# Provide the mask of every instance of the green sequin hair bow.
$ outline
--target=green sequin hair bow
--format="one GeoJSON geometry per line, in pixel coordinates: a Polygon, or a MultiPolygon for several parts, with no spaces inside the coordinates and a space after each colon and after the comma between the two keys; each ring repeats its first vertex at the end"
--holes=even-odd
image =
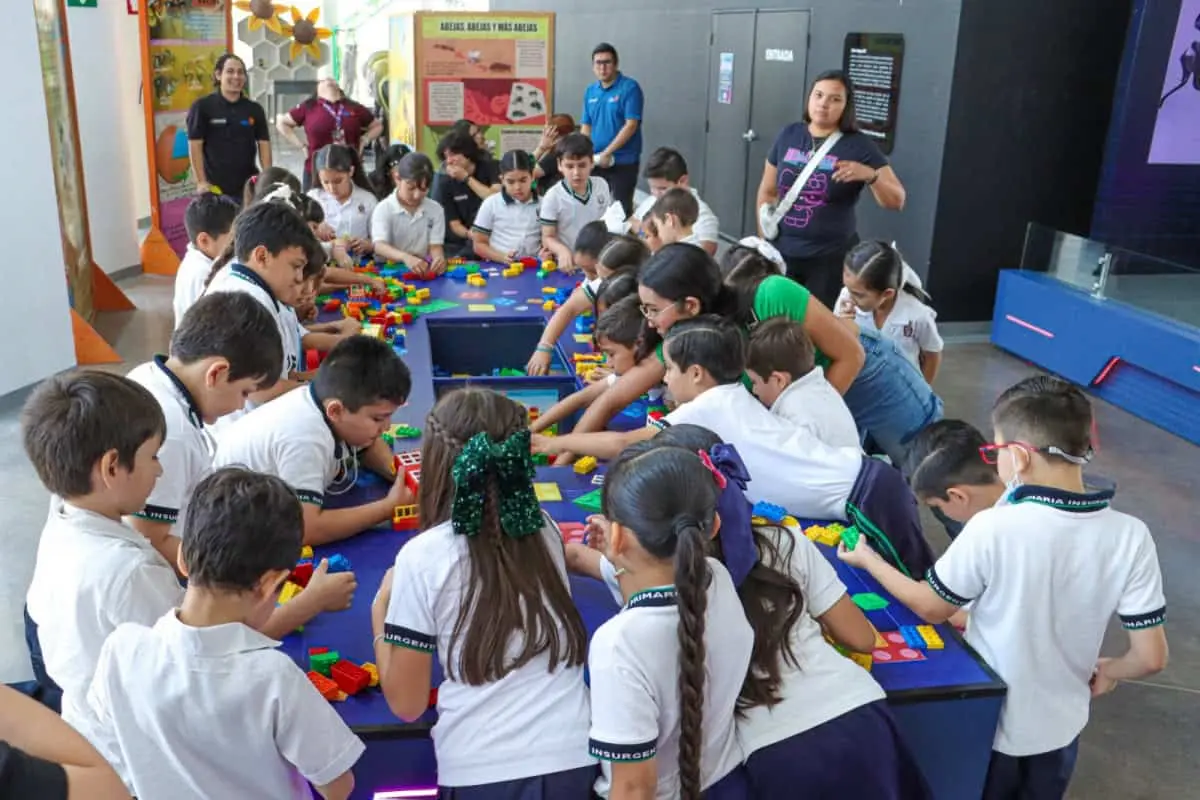
{"type": "Polygon", "coordinates": [[[532,484],[535,473],[531,452],[531,434],[527,429],[515,433],[498,444],[485,433],[476,434],[465,445],[455,460],[451,473],[455,488],[451,516],[454,532],[459,535],[476,536],[482,526],[483,508],[489,478],[494,478],[498,489],[500,522],[504,533],[511,538],[520,538],[537,532],[543,525],[542,512],[532,484]]]}

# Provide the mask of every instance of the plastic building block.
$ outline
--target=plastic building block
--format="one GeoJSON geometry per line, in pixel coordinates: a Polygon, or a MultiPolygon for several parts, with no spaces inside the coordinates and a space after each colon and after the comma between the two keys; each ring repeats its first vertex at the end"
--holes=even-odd
{"type": "Polygon", "coordinates": [[[336,554],[328,558],[328,570],[329,574],[352,571],[350,560],[340,554],[336,554]]]}
{"type": "Polygon", "coordinates": [[[573,500],[574,504],[583,509],[592,513],[600,513],[601,509],[601,503],[602,489],[596,489],[581,496],[573,500]]]}
{"type": "Polygon", "coordinates": [[[909,647],[920,650],[927,649],[926,640],[921,635],[916,626],[900,626],[898,631],[904,638],[905,642],[909,647]]]}
{"type": "Polygon", "coordinates": [[[779,524],[780,524],[786,527],[797,528],[799,527],[799,522],[794,516],[788,515],[783,518],[779,524]]]}
{"type": "Polygon", "coordinates": [[[419,526],[418,507],[415,505],[396,506],[393,518],[393,530],[411,530],[419,526]]]}
{"type": "Polygon", "coordinates": [[[289,579],[300,587],[307,587],[312,575],[314,568],[314,563],[310,560],[299,562],[293,569],[289,579]]]}
{"type": "Polygon", "coordinates": [[[578,459],[573,466],[575,473],[581,475],[589,474],[597,468],[598,463],[596,458],[591,456],[585,456],[578,459]]]}
{"type": "Polygon", "coordinates": [[[377,666],[373,663],[369,662],[365,662],[360,667],[367,673],[369,678],[368,687],[373,689],[379,685],[379,675],[377,666]]]}
{"type": "Polygon", "coordinates": [[[329,648],[325,647],[311,647],[308,651],[309,656],[313,655],[325,653],[329,653],[329,648]]]}
{"type": "Polygon", "coordinates": [[[556,262],[550,259],[542,261],[541,268],[542,270],[548,272],[552,272],[557,270],[557,266],[556,262]]]}
{"type": "Polygon", "coordinates": [[[591,481],[592,485],[596,485],[599,486],[603,485],[605,476],[602,474],[594,474],[591,481]]]}
{"type": "Polygon", "coordinates": [[[845,545],[848,550],[853,550],[857,545],[860,538],[860,534],[857,528],[852,526],[842,532],[841,540],[845,545]]]}
{"type": "Polygon", "coordinates": [[[333,680],[326,676],[315,671],[311,671],[306,674],[310,681],[319,692],[323,698],[331,702],[346,700],[346,695],[333,680]]]}
{"type": "Polygon", "coordinates": [[[337,651],[328,651],[314,654],[310,652],[309,661],[310,670],[329,677],[331,667],[340,660],[340,656],[337,651]]]}
{"type": "Polygon", "coordinates": [[[467,277],[467,284],[471,286],[480,287],[485,287],[487,282],[483,276],[476,274],[472,274],[467,277]]]}
{"type": "Polygon", "coordinates": [[[307,559],[310,560],[313,558],[313,551],[312,547],[308,545],[302,546],[300,556],[301,560],[307,559]]]}
{"type": "Polygon", "coordinates": [[[532,459],[535,466],[549,466],[549,456],[544,453],[534,453],[532,459]]]}
{"type": "Polygon", "coordinates": [[[342,300],[335,298],[331,298],[322,304],[322,310],[328,312],[332,312],[340,310],[342,306],[342,300]]]}
{"type": "Polygon", "coordinates": [[[419,489],[421,471],[419,467],[413,467],[405,470],[405,484],[414,495],[418,493],[419,489]]]}
{"type": "Polygon", "coordinates": [[[886,598],[874,593],[867,592],[852,595],[851,599],[859,608],[865,611],[881,610],[891,604],[886,598]]]}
{"type": "Polygon", "coordinates": [[[543,310],[547,312],[551,312],[555,310],[559,305],[552,300],[546,300],[542,305],[543,310]]]}
{"type": "Polygon", "coordinates": [[[870,671],[873,665],[873,658],[871,654],[857,653],[852,652],[847,655],[854,662],[868,671],[870,671]]]}
{"type": "Polygon", "coordinates": [[[422,433],[420,428],[403,424],[396,424],[387,432],[395,439],[411,439],[420,437],[422,433]]]}
{"type": "Polygon", "coordinates": [[[301,586],[289,580],[282,586],[277,602],[277,606],[282,606],[294,599],[302,590],[301,586]]]}
{"type": "Polygon", "coordinates": [[[330,669],[330,676],[341,690],[351,697],[369,686],[371,678],[370,674],[361,667],[346,660],[340,660],[332,665],[330,669]]]}
{"type": "Polygon", "coordinates": [[[547,286],[548,287],[543,287],[542,291],[543,295],[548,295],[552,297],[556,294],[557,290],[556,288],[547,286]]]}
{"type": "Polygon", "coordinates": [[[918,625],[917,631],[923,639],[928,649],[944,649],[944,642],[936,630],[932,625],[918,625]]]}
{"type": "Polygon", "coordinates": [[[767,520],[772,523],[777,524],[781,523],[784,518],[787,514],[786,509],[777,505],[760,501],[753,506],[752,510],[752,514],[767,520]]]}

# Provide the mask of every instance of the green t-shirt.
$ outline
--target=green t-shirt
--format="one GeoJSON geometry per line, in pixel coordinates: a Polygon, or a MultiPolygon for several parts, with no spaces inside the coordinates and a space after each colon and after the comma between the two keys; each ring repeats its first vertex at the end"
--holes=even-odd
{"type": "MultiPolygon", "coordinates": [[[[786,317],[799,324],[804,323],[811,294],[807,288],[789,278],[779,275],[766,277],[760,284],[756,291],[752,308],[755,324],[780,316],[786,317]]],[[[822,368],[827,367],[831,362],[819,349],[815,349],[815,363],[822,368]]]]}

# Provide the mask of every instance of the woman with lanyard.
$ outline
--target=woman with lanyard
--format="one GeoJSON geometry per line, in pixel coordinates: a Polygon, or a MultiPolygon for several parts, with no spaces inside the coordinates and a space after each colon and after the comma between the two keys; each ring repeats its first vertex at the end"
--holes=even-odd
{"type": "Polygon", "coordinates": [[[864,187],[869,187],[877,203],[885,209],[902,210],[906,191],[884,155],[870,138],[858,131],[852,86],[843,72],[834,70],[818,74],[809,96],[803,122],[787,125],[778,135],[767,157],[757,195],[760,235],[771,241],[785,259],[788,276],[807,287],[825,306],[832,308],[842,287],[843,258],[858,241],[855,207],[864,187]],[[806,178],[799,189],[793,188],[800,177],[806,178]]]}
{"type": "Polygon", "coordinates": [[[328,144],[343,144],[352,148],[360,157],[364,147],[383,132],[383,125],[366,107],[348,98],[340,88],[329,67],[322,67],[318,75],[316,93],[278,118],[276,127],[282,135],[306,155],[303,176],[303,188],[305,192],[313,185],[312,158],[317,151],[328,144]],[[296,128],[303,128],[306,141],[302,141],[296,134],[296,128]]]}

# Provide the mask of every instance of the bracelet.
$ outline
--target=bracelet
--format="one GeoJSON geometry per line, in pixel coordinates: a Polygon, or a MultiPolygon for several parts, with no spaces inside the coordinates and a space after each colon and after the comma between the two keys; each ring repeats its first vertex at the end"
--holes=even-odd
{"type": "Polygon", "coordinates": [[[372,644],[373,650],[377,647],[381,640],[385,640],[385,634],[379,634],[374,637],[373,642],[373,646],[372,644]]]}
{"type": "Polygon", "coordinates": [[[873,186],[877,181],[879,177],[879,171],[877,168],[870,180],[866,181],[866,186],[873,186]]]}
{"type": "Polygon", "coordinates": [[[553,353],[554,349],[552,345],[548,345],[539,343],[536,347],[534,351],[541,353],[546,353],[548,354],[553,353]]]}

